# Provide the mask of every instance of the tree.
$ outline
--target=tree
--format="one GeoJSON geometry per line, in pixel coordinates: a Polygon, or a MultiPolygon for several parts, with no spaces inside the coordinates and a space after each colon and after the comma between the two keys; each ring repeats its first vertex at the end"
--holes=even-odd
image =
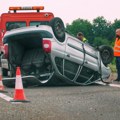
{"type": "Polygon", "coordinates": [[[109,45],[109,41],[107,39],[99,37],[95,37],[93,42],[93,46],[96,47],[102,45],[109,45]]]}
{"type": "Polygon", "coordinates": [[[117,19],[113,21],[115,22],[112,24],[114,31],[118,28],[120,28],[120,20],[117,19]]]}
{"type": "Polygon", "coordinates": [[[88,40],[90,43],[92,39],[93,40],[92,24],[87,20],[84,20],[79,18],[79,19],[73,21],[71,25],[67,24],[66,26],[66,30],[71,34],[75,36],[76,36],[78,32],[83,32],[85,36],[88,40]]]}
{"type": "Polygon", "coordinates": [[[114,36],[114,30],[111,22],[109,22],[102,16],[100,17],[98,17],[93,20],[93,29],[94,37],[100,37],[104,39],[109,41],[110,42],[113,40],[114,36]]]}
{"type": "Polygon", "coordinates": [[[72,24],[67,24],[66,26],[66,30],[71,34],[76,37],[77,33],[79,32],[83,32],[85,36],[88,40],[90,44],[95,44],[93,43],[97,44],[95,43],[100,44],[108,44],[112,46],[113,46],[115,37],[115,30],[118,28],[120,28],[120,20],[116,19],[112,24],[111,22],[106,20],[103,16],[98,16],[100,17],[95,18],[91,24],[88,20],[80,19],[80,18],[73,21],[72,24]]]}

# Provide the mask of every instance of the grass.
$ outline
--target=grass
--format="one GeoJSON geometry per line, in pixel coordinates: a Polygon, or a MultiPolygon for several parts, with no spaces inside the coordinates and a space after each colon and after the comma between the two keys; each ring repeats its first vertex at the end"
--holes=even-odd
{"type": "Polygon", "coordinates": [[[109,68],[110,67],[112,72],[116,72],[116,65],[114,64],[109,64],[109,68]]]}

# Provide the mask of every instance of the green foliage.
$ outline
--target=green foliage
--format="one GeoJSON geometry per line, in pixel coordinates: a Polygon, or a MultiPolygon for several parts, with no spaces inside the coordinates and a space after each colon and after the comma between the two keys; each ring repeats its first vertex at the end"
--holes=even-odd
{"type": "Polygon", "coordinates": [[[116,68],[115,64],[109,64],[109,68],[110,67],[112,72],[117,72],[116,69],[116,68]]]}
{"type": "Polygon", "coordinates": [[[104,38],[99,37],[95,37],[93,42],[93,46],[108,45],[110,44],[108,40],[104,38]]]}
{"type": "Polygon", "coordinates": [[[66,27],[66,31],[67,31],[71,34],[75,36],[76,36],[78,32],[83,32],[84,34],[87,38],[88,39],[92,40],[93,38],[92,25],[88,20],[84,20],[79,18],[79,19],[73,21],[71,25],[67,24],[66,27]]]}
{"type": "Polygon", "coordinates": [[[105,19],[103,18],[105,17],[97,17],[97,18],[93,20],[93,32],[95,37],[99,37],[97,36],[102,37],[106,36],[105,35],[105,34],[107,27],[107,23],[105,19]]]}
{"type": "Polygon", "coordinates": [[[112,24],[114,30],[118,28],[120,28],[120,20],[116,20],[118,19],[114,20],[113,26],[112,24]]]}
{"type": "Polygon", "coordinates": [[[114,37],[114,30],[112,26],[111,22],[107,22],[107,21],[102,15],[101,17],[97,17],[97,18],[93,20],[93,29],[94,37],[98,37],[105,38],[110,41],[112,41],[112,40],[114,37]]]}
{"type": "Polygon", "coordinates": [[[80,18],[73,21],[71,25],[69,24],[66,25],[66,31],[67,31],[74,36],[76,36],[78,32],[83,32],[85,36],[88,40],[90,44],[95,45],[100,45],[104,44],[113,46],[114,44],[115,34],[115,30],[118,28],[120,28],[120,20],[117,20],[117,18],[114,22],[114,23],[109,22],[102,16],[100,16],[96,18],[93,21],[93,23],[91,23],[87,20],[81,19],[80,18]]]}

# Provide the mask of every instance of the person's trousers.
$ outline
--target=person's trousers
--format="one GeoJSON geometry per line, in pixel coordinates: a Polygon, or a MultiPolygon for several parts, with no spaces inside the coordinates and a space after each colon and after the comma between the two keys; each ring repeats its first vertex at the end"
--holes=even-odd
{"type": "Polygon", "coordinates": [[[117,78],[120,82],[120,57],[116,57],[116,67],[118,76],[117,78]]]}

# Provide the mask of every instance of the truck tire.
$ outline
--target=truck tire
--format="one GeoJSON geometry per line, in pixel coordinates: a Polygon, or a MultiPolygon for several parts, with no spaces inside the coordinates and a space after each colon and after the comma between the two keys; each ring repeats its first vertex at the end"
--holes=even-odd
{"type": "Polygon", "coordinates": [[[63,21],[58,17],[53,18],[50,22],[50,25],[52,28],[55,36],[59,42],[64,42],[65,38],[65,29],[63,21]]]}
{"type": "Polygon", "coordinates": [[[114,56],[113,55],[113,50],[110,46],[104,45],[103,45],[99,46],[100,55],[103,63],[106,67],[109,63],[113,62],[112,61],[114,56]]]}

